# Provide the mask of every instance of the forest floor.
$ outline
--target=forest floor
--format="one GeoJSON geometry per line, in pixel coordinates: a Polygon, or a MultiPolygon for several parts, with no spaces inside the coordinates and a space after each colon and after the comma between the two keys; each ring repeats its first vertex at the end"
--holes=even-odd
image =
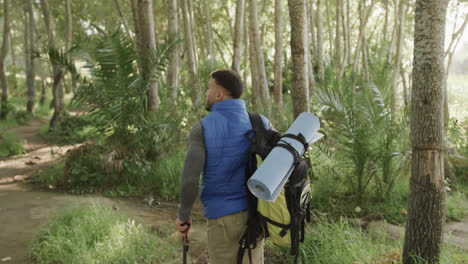
{"type": "MultiPolygon", "coordinates": [[[[32,184],[23,183],[27,178],[38,171],[54,165],[68,150],[80,146],[58,146],[50,145],[45,138],[40,135],[40,129],[49,121],[42,119],[36,118],[31,120],[26,125],[10,129],[17,135],[25,139],[27,152],[28,153],[0,160],[0,263],[28,263],[28,254],[31,243],[42,226],[46,224],[49,218],[56,212],[78,204],[96,203],[120,210],[140,224],[148,225],[157,230],[163,230],[174,229],[171,238],[179,240],[179,236],[175,231],[174,221],[177,215],[177,202],[159,201],[150,205],[143,200],[112,198],[95,195],[74,195],[63,193],[40,190],[32,184]]],[[[190,239],[189,263],[207,263],[206,229],[200,204],[197,200],[193,215],[193,226],[190,239]]],[[[446,233],[445,237],[448,242],[468,251],[468,217],[460,222],[451,222],[446,225],[446,233]]],[[[404,234],[404,228],[392,225],[379,221],[364,224],[369,228],[384,230],[391,236],[397,238],[404,234]]]]}

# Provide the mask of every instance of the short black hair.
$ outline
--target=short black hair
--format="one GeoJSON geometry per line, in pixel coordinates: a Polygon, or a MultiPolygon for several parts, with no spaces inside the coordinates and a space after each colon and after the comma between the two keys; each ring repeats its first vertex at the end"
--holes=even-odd
{"type": "Polygon", "coordinates": [[[215,80],[216,83],[226,89],[234,99],[236,99],[240,98],[243,92],[244,86],[243,82],[239,74],[236,72],[232,70],[226,69],[220,69],[214,71],[210,74],[211,78],[215,80]]]}

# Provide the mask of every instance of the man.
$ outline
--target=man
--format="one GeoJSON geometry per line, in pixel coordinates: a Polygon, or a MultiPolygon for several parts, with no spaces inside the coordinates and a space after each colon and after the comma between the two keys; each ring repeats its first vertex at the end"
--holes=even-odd
{"type": "MultiPolygon", "coordinates": [[[[246,230],[247,216],[247,199],[245,177],[245,168],[247,153],[250,143],[245,135],[252,127],[244,101],[240,98],[242,94],[244,85],[238,73],[230,70],[218,70],[211,73],[205,103],[206,109],[211,112],[199,122],[193,126],[188,139],[188,150],[181,179],[180,192],[180,206],[176,223],[179,233],[183,236],[189,233],[192,222],[190,215],[192,207],[198,193],[199,176],[203,170],[201,193],[200,198],[203,205],[204,214],[207,219],[208,251],[211,264],[222,264],[237,263],[237,255],[239,247],[239,240],[246,230]]],[[[260,240],[252,251],[252,263],[259,264],[263,263],[263,240],[260,240]]],[[[244,254],[243,263],[249,263],[248,254],[244,254]]],[[[269,126],[268,120],[264,119],[264,123],[269,126]]]]}

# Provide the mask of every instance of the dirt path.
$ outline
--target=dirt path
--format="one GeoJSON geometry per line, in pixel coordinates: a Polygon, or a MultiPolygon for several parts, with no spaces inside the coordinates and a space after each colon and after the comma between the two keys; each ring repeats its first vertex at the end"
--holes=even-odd
{"type": "MultiPolygon", "coordinates": [[[[32,174],[53,165],[70,149],[79,146],[50,146],[44,138],[39,133],[40,129],[48,121],[35,118],[29,121],[27,125],[21,126],[10,130],[27,141],[25,148],[29,150],[27,154],[0,160],[0,263],[29,263],[28,256],[31,242],[37,234],[39,230],[49,219],[56,212],[77,204],[96,203],[101,204],[107,207],[117,208],[140,223],[149,225],[153,228],[167,231],[173,229],[174,231],[172,238],[179,241],[179,237],[175,232],[174,222],[177,210],[177,203],[160,201],[150,206],[143,201],[114,199],[98,196],[86,195],[82,196],[34,190],[30,186],[22,182],[32,174]]],[[[206,242],[206,228],[201,213],[201,207],[198,202],[195,209],[194,223],[191,234],[191,249],[189,253],[189,263],[207,263],[206,242]]],[[[174,263],[181,262],[176,259],[174,263]]]]}

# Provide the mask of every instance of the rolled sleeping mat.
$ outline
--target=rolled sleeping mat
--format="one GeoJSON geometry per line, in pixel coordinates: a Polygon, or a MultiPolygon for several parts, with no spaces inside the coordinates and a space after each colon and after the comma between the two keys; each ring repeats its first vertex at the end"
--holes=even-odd
{"type": "MultiPolygon", "coordinates": [[[[257,198],[268,201],[274,202],[290,176],[294,168],[294,155],[288,150],[282,147],[275,146],[248,181],[247,184],[249,189],[257,198]]],[[[317,132],[320,127],[320,123],[317,117],[311,113],[307,112],[302,112],[297,118],[285,134],[290,134],[297,135],[302,134],[309,145],[323,137],[323,135],[317,132]]],[[[281,141],[290,145],[301,155],[306,151],[303,144],[299,141],[295,139],[287,137],[283,137],[281,141]]]]}

